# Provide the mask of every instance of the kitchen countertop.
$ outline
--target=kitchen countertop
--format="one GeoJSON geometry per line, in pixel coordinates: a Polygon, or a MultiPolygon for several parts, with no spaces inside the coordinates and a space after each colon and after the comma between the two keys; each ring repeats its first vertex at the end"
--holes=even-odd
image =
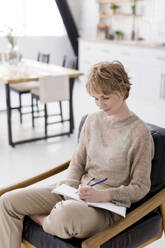
{"type": "Polygon", "coordinates": [[[132,46],[145,48],[149,48],[156,49],[165,50],[165,42],[163,46],[163,44],[153,43],[142,41],[136,41],[122,40],[120,41],[116,40],[112,40],[104,39],[106,40],[96,39],[80,38],[78,39],[81,40],[94,42],[98,42],[103,43],[103,42],[113,44],[117,45],[115,44],[121,45],[132,46]]]}

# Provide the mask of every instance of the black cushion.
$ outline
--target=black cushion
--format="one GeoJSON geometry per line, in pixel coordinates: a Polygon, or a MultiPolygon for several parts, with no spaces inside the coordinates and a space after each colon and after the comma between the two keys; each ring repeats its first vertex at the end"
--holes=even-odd
{"type": "MultiPolygon", "coordinates": [[[[133,248],[138,246],[151,239],[161,232],[161,228],[162,218],[159,212],[159,208],[153,211],[153,212],[146,216],[141,220],[122,232],[118,235],[101,246],[103,248],[133,248]]],[[[152,162],[151,185],[151,189],[149,193],[140,201],[132,205],[127,211],[128,212],[132,211],[135,208],[140,205],[152,196],[161,190],[165,185],[165,154],[164,150],[165,146],[165,129],[151,124],[148,124],[149,127],[154,140],[155,148],[155,154],[154,158],[152,162]]],[[[40,226],[35,223],[27,217],[25,217],[24,224],[23,234],[23,238],[27,240],[32,244],[38,248],[77,248],[81,247],[82,240],[76,238],[64,240],[51,235],[44,232],[40,226]]],[[[84,116],[80,124],[79,134],[85,120],[87,116],[84,116]]]]}
{"type": "Polygon", "coordinates": [[[164,167],[165,159],[165,129],[163,128],[158,127],[154,125],[149,124],[149,127],[154,140],[155,148],[155,153],[154,158],[152,162],[151,184],[152,185],[150,193],[152,195],[156,193],[165,186],[165,165],[164,167]]]}
{"type": "Polygon", "coordinates": [[[154,157],[152,161],[151,180],[151,188],[148,194],[141,200],[136,203],[132,204],[130,208],[126,210],[129,212],[131,211],[143,203],[158,192],[164,187],[165,187],[165,129],[151,124],[148,124],[150,130],[154,141],[155,148],[155,152],[154,157]]]}
{"type": "MultiPolygon", "coordinates": [[[[152,239],[160,233],[162,226],[162,218],[159,211],[150,213],[141,220],[136,223],[113,238],[102,245],[101,248],[132,248],[137,247],[146,242],[152,239]]],[[[23,234],[23,238],[25,239],[38,248],[80,248],[83,240],[74,238],[70,239],[62,239],[51,235],[43,231],[42,227],[35,223],[28,217],[26,215],[24,222],[23,234]]]]}
{"type": "Polygon", "coordinates": [[[82,240],[74,238],[70,239],[62,239],[54,236],[43,231],[42,227],[37,224],[31,220],[27,215],[24,220],[23,233],[23,238],[30,242],[30,243],[38,248],[80,248],[82,240]]]}

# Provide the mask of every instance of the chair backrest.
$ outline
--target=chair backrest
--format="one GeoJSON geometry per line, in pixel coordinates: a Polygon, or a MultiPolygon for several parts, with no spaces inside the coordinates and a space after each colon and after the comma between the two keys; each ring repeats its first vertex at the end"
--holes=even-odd
{"type": "MultiPolygon", "coordinates": [[[[126,211],[128,212],[132,211],[134,209],[139,206],[151,197],[157,193],[162,189],[165,187],[165,128],[162,128],[158,126],[152,124],[148,124],[148,126],[149,128],[154,141],[155,148],[155,152],[154,157],[152,161],[151,180],[151,188],[148,194],[141,200],[131,205],[131,207],[126,211]]],[[[87,117],[87,115],[86,115],[84,116],[83,116],[79,126],[78,140],[81,130],[81,129],[87,117]]]]}
{"type": "Polygon", "coordinates": [[[128,210],[127,208],[127,212],[131,212],[131,211],[139,206],[157,193],[162,189],[165,187],[165,128],[159,127],[155,125],[151,124],[147,124],[149,128],[154,141],[155,148],[155,152],[154,157],[152,161],[151,178],[151,188],[148,194],[141,200],[131,205],[131,206],[128,210]]]}
{"type": "Polygon", "coordinates": [[[46,63],[48,64],[50,60],[50,54],[46,54],[44,53],[38,52],[37,59],[37,61],[41,62],[46,63]]]}
{"type": "Polygon", "coordinates": [[[69,100],[70,96],[69,91],[69,79],[68,75],[64,75],[63,73],[62,75],[58,74],[60,75],[52,75],[41,77],[39,80],[39,86],[40,84],[39,92],[41,104],[42,103],[46,104],[44,103],[59,101],[69,100]]]}
{"type": "Polygon", "coordinates": [[[134,209],[143,203],[157,193],[162,189],[165,187],[165,129],[158,126],[152,124],[148,124],[150,131],[154,141],[155,151],[154,157],[152,161],[151,178],[151,188],[148,194],[141,200],[131,205],[130,209],[128,209],[128,212],[132,211],[134,209]]]}
{"type": "Polygon", "coordinates": [[[161,190],[164,186],[165,188],[165,129],[151,124],[148,124],[149,127],[154,141],[155,147],[155,153],[154,158],[152,162],[151,184],[152,185],[150,194],[154,194],[161,190]]]}
{"type": "Polygon", "coordinates": [[[77,69],[77,64],[78,60],[76,56],[67,56],[65,55],[63,59],[63,61],[62,66],[67,68],[76,69],[77,69]]]}

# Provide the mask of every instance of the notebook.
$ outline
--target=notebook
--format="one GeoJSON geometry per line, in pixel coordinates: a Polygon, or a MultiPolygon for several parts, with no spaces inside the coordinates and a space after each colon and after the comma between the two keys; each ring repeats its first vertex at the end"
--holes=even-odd
{"type": "Polygon", "coordinates": [[[122,206],[119,206],[110,202],[101,202],[95,203],[91,202],[87,202],[80,200],[80,199],[77,193],[77,189],[74,188],[65,184],[63,184],[58,187],[52,190],[52,193],[55,193],[72,198],[76,200],[80,201],[89,206],[105,209],[111,211],[124,217],[126,216],[126,208],[122,206]]]}

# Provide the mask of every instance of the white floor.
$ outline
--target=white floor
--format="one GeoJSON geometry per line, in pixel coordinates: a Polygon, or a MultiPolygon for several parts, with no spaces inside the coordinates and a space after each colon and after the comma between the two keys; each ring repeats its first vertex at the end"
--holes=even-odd
{"type": "MultiPolygon", "coordinates": [[[[0,178],[0,186],[1,188],[18,182],[19,181],[26,179],[45,171],[50,169],[57,165],[66,161],[70,159],[76,145],[77,141],[75,135],[67,136],[63,136],[40,141],[34,142],[18,145],[13,148],[8,145],[7,120],[6,112],[0,112],[0,149],[1,153],[0,160],[1,171],[0,178]]],[[[31,120],[31,115],[23,115],[23,125],[20,125],[19,120],[19,113],[15,110],[12,114],[13,134],[13,138],[15,141],[44,135],[44,119],[35,120],[36,124],[34,129],[32,129],[31,120]]],[[[5,109],[4,90],[3,85],[0,85],[0,97],[1,101],[0,106],[0,110],[5,109]]],[[[53,131],[55,134],[57,127],[60,132],[61,131],[60,126],[56,125],[50,125],[48,128],[50,135],[53,131]]],[[[18,96],[12,92],[12,99],[14,103],[13,105],[17,105],[18,96]]],[[[27,103],[28,97],[23,97],[24,103],[27,103]]],[[[66,109],[64,104],[64,113],[66,116],[66,109]]],[[[68,129],[68,123],[63,127],[68,129]]],[[[53,106],[58,110],[57,105],[53,106]]]]}
{"type": "MultiPolygon", "coordinates": [[[[46,141],[45,140],[36,142],[29,143],[18,145],[14,148],[13,148],[8,145],[6,113],[2,114],[1,112],[0,117],[0,149],[1,153],[0,160],[1,171],[0,182],[1,187],[9,185],[38,174],[52,168],[57,165],[66,161],[70,159],[74,149],[76,145],[76,139],[74,135],[68,136],[59,137],[50,139],[46,141]]],[[[32,138],[32,134],[26,124],[18,127],[14,130],[15,132],[15,139],[19,139],[21,133],[25,138],[31,136],[32,138]]],[[[16,112],[12,117],[18,120],[18,115],[16,112]]],[[[43,128],[39,131],[37,128],[37,135],[39,132],[42,136],[43,128]]],[[[19,122],[14,120],[14,124],[19,125],[19,122]]]]}
{"type": "MultiPolygon", "coordinates": [[[[0,188],[10,185],[31,177],[52,168],[57,165],[66,161],[70,159],[73,152],[76,146],[77,142],[77,138],[75,134],[74,134],[69,137],[66,136],[57,138],[50,139],[46,141],[42,141],[30,143],[19,145],[13,148],[8,145],[7,132],[7,126],[6,113],[1,112],[0,115],[0,155],[1,153],[0,160],[1,171],[0,176],[0,188]]],[[[35,135],[43,131],[41,128],[42,124],[39,123],[39,128],[37,125],[36,131],[31,131],[31,120],[26,116],[23,126],[20,125],[17,110],[13,115],[14,122],[14,126],[15,138],[19,138],[19,136],[24,136],[35,135]]],[[[165,242],[164,237],[159,240],[148,246],[148,248],[165,248],[165,242]]],[[[54,183],[57,178],[53,177],[48,180],[44,181],[42,184],[54,183]]]]}

